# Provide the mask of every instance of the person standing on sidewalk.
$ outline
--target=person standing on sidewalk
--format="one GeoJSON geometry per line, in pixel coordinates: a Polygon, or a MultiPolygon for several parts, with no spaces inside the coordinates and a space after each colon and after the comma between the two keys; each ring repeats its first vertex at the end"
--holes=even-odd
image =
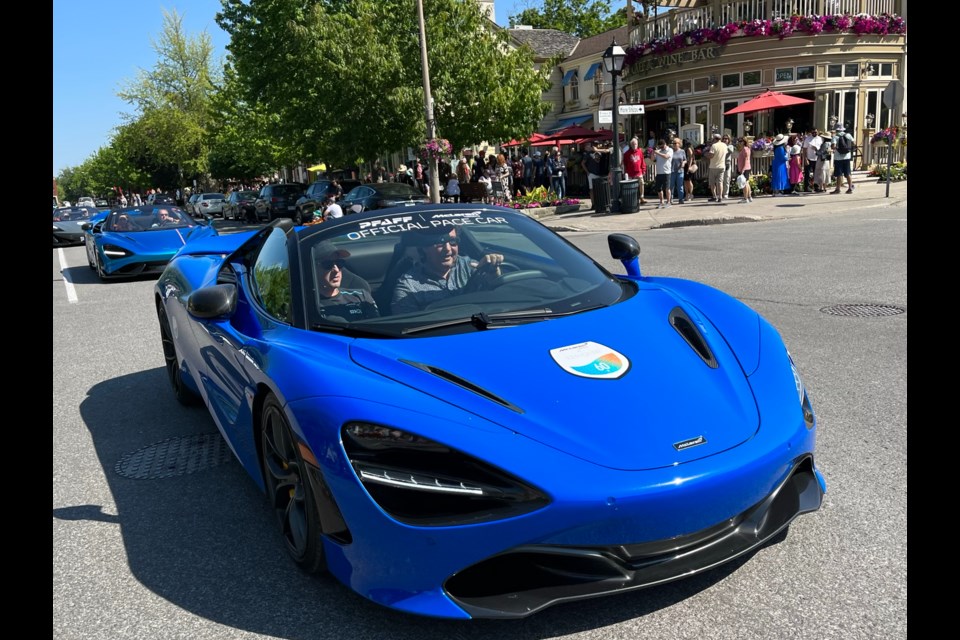
{"type": "Polygon", "coordinates": [[[729,200],[729,191],[731,183],[734,178],[733,170],[736,151],[735,147],[731,143],[731,138],[727,135],[723,135],[722,142],[727,145],[727,154],[725,158],[723,179],[722,186],[722,200],[729,200]]]}
{"type": "Polygon", "coordinates": [[[855,142],[851,134],[847,133],[843,125],[839,123],[835,130],[834,143],[834,157],[833,164],[836,187],[831,193],[836,194],[841,192],[842,178],[846,177],[847,188],[846,193],[848,194],[853,193],[854,189],[851,173],[851,164],[852,152],[855,142]]]}
{"type": "Polygon", "coordinates": [[[704,156],[708,158],[709,162],[708,167],[709,184],[712,195],[711,202],[721,203],[723,193],[722,186],[727,154],[728,154],[728,146],[722,142],[720,133],[714,133],[712,137],[713,141],[712,145],[705,151],[704,156]]]}
{"type": "Polygon", "coordinates": [[[804,170],[804,192],[810,192],[818,190],[816,185],[815,174],[819,150],[824,140],[820,136],[818,131],[815,127],[804,138],[801,146],[803,157],[805,161],[804,170]]]}
{"type": "Polygon", "coordinates": [[[623,160],[624,172],[628,179],[634,179],[638,180],[640,197],[639,202],[642,206],[647,203],[644,197],[645,185],[645,174],[647,169],[644,157],[644,153],[639,148],[639,140],[635,137],[630,140],[628,150],[623,156],[623,160]]]}
{"type": "Polygon", "coordinates": [[[688,202],[694,200],[694,188],[693,181],[694,173],[700,170],[696,162],[695,150],[690,140],[686,139],[683,142],[683,148],[686,160],[683,166],[684,174],[684,183],[685,201],[688,202]],[[689,170],[692,164],[694,168],[694,171],[689,170]]]}
{"type": "Polygon", "coordinates": [[[833,148],[831,135],[828,134],[821,136],[822,141],[818,151],[818,157],[814,175],[814,189],[820,192],[825,192],[831,182],[831,178],[830,174],[832,166],[833,148]]]}
{"type": "Polygon", "coordinates": [[[658,194],[659,200],[658,209],[666,208],[671,206],[672,202],[670,183],[672,167],[673,150],[668,147],[665,139],[660,139],[658,143],[658,147],[654,154],[656,165],[655,188],[658,194]]]}
{"type": "Polygon", "coordinates": [[[736,160],[736,167],[738,175],[743,175],[746,181],[742,189],[742,196],[739,203],[753,203],[752,192],[749,180],[751,172],[751,150],[750,145],[745,138],[739,138],[738,143],[739,149],[736,160]]]}
{"type": "Polygon", "coordinates": [[[686,156],[684,151],[681,146],[681,139],[677,137],[672,140],[672,153],[671,176],[670,180],[671,186],[671,196],[677,200],[678,204],[684,204],[685,200],[684,167],[686,163],[686,156]]]}
{"type": "Polygon", "coordinates": [[[588,185],[591,202],[595,208],[596,204],[594,189],[594,181],[598,178],[604,177],[602,173],[601,160],[601,154],[595,150],[591,142],[586,142],[581,161],[581,167],[587,175],[588,185]]]}
{"type": "Polygon", "coordinates": [[[771,188],[773,197],[786,194],[790,189],[787,166],[787,155],[786,138],[781,132],[773,139],[774,152],[773,159],[771,163],[771,188]]]}

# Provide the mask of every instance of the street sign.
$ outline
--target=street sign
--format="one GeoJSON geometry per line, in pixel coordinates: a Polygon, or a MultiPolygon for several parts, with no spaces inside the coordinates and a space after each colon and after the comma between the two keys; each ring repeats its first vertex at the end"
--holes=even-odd
{"type": "Polygon", "coordinates": [[[904,85],[898,80],[893,80],[883,92],[883,103],[887,108],[892,109],[899,107],[902,102],[904,95],[904,85]]]}
{"type": "Polygon", "coordinates": [[[640,104],[623,104],[619,106],[619,115],[628,115],[645,114],[644,105],[640,104]]]}
{"type": "Polygon", "coordinates": [[[599,110],[598,115],[598,123],[603,124],[608,124],[613,122],[612,110],[599,110]]]}

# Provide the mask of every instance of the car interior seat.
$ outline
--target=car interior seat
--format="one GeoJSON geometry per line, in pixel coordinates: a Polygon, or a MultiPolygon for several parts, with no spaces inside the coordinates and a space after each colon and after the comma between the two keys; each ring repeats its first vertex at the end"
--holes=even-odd
{"type": "Polygon", "coordinates": [[[394,290],[399,279],[404,273],[414,267],[420,260],[419,249],[412,243],[413,237],[411,233],[402,235],[400,240],[394,247],[394,251],[382,283],[373,295],[378,307],[381,316],[392,313],[390,308],[394,290]]]}

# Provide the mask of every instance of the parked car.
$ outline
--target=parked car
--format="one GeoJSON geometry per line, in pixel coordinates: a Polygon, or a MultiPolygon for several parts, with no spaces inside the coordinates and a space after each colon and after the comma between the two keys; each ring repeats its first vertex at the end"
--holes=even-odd
{"type": "Polygon", "coordinates": [[[210,192],[200,194],[200,197],[194,202],[195,215],[201,216],[205,215],[218,216],[223,216],[223,212],[226,202],[226,198],[223,193],[210,192]]]}
{"type": "Polygon", "coordinates": [[[296,203],[306,188],[303,183],[283,183],[281,184],[269,184],[262,187],[254,203],[257,220],[272,221],[280,217],[295,218],[297,210],[296,203]]]}
{"type": "Polygon", "coordinates": [[[196,201],[201,197],[201,193],[192,193],[189,197],[184,207],[185,211],[191,215],[199,218],[199,213],[196,211],[195,206],[196,201]]]}
{"type": "Polygon", "coordinates": [[[240,191],[234,191],[229,194],[223,209],[223,215],[224,219],[241,220],[252,223],[256,221],[256,212],[254,203],[259,193],[254,190],[242,190],[240,191]]]}
{"type": "Polygon", "coordinates": [[[384,183],[371,183],[359,185],[346,194],[340,203],[345,214],[358,213],[367,210],[378,209],[399,206],[410,206],[431,201],[427,196],[408,184],[402,183],[386,182],[384,183]]]}
{"type": "Polygon", "coordinates": [[[84,240],[82,225],[88,221],[99,212],[96,207],[92,206],[75,206],[58,208],[53,210],[53,247],[81,245],[84,240]]]}
{"type": "MultiPolygon", "coordinates": [[[[325,570],[366,598],[396,610],[438,618],[522,618],[556,604],[664,584],[749,558],[750,553],[785,535],[794,518],[820,509],[827,486],[815,462],[817,420],[800,374],[778,331],[754,309],[715,288],[690,280],[641,274],[638,241],[620,233],[608,235],[609,254],[626,272],[616,275],[535,219],[515,210],[484,204],[430,204],[364,212],[305,227],[283,218],[252,233],[226,235],[183,247],[156,282],[154,295],[167,377],[179,402],[203,402],[216,428],[267,500],[289,555],[306,572],[325,570]],[[388,304],[396,291],[421,298],[415,311],[388,304]],[[449,281],[435,281],[438,266],[454,271],[449,281]]],[[[805,562],[818,551],[783,544],[777,552],[805,562]]]]}
{"type": "MultiPolygon", "coordinates": [[[[312,219],[313,212],[320,209],[325,198],[329,195],[336,193],[336,186],[332,179],[320,179],[309,185],[304,193],[296,202],[297,214],[294,218],[295,223],[299,225],[312,219]]],[[[354,188],[362,184],[360,181],[351,179],[338,180],[336,181],[342,192],[341,197],[354,188]]]]}
{"type": "Polygon", "coordinates": [[[152,194],[149,194],[145,204],[152,205],[167,204],[176,206],[176,199],[172,196],[168,194],[156,192],[152,194]]]}
{"type": "Polygon", "coordinates": [[[164,204],[119,208],[111,211],[101,220],[83,225],[88,265],[95,270],[101,279],[118,278],[160,273],[174,254],[190,241],[217,235],[209,217],[199,221],[194,219],[179,207],[164,204]]]}

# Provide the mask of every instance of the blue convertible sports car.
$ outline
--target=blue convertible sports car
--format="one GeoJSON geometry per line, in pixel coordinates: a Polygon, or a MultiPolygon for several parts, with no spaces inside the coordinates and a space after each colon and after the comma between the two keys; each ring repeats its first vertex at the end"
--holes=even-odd
{"type": "Polygon", "coordinates": [[[430,204],[354,214],[316,226],[296,227],[284,217],[261,229],[191,242],[172,259],[154,289],[167,374],[180,402],[202,401],[236,456],[270,501],[291,558],[308,573],[324,569],[362,596],[398,611],[443,618],[520,618],[555,604],[655,585],[705,571],[759,548],[801,515],[819,509],[826,487],[815,463],[816,418],[796,366],[774,327],[738,300],[698,282],[640,274],[637,241],[621,233],[608,236],[611,255],[621,261],[627,274],[614,275],[548,228],[520,212],[488,205],[430,204]]]}
{"type": "Polygon", "coordinates": [[[173,255],[189,241],[217,235],[215,228],[209,224],[209,220],[196,220],[177,207],[165,204],[126,207],[112,210],[104,217],[83,225],[88,263],[102,279],[129,277],[161,273],[173,255]]]}

